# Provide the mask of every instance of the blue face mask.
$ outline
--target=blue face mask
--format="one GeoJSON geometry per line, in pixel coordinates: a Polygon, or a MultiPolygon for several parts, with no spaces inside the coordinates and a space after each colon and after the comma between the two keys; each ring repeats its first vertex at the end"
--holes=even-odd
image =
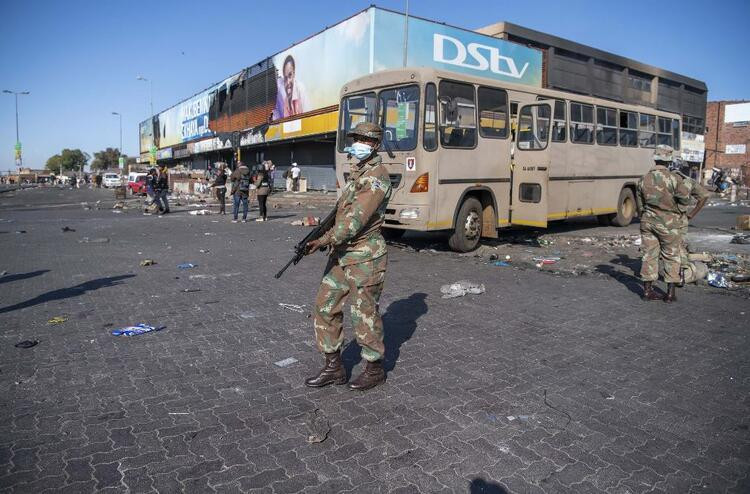
{"type": "Polygon", "coordinates": [[[345,152],[349,153],[358,159],[361,160],[368,156],[372,153],[373,149],[370,145],[360,142],[354,142],[351,146],[344,149],[345,152]]]}

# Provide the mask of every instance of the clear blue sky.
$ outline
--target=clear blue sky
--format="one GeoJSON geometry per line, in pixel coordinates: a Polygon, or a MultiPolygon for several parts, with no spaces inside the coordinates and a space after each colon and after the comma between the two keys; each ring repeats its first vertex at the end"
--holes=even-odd
{"type": "MultiPolygon", "coordinates": [[[[135,79],[139,73],[154,80],[154,107],[157,112],[200,90],[368,6],[372,0],[340,1],[328,0],[272,2],[226,0],[219,2],[133,0],[109,1],[3,1],[3,27],[0,31],[0,89],[29,90],[32,95],[19,97],[21,138],[25,165],[41,169],[48,158],[66,146],[90,152],[119,145],[118,121],[111,111],[123,113],[123,151],[132,156],[138,153],[138,122],[146,117],[148,85],[135,79]]],[[[472,30],[503,20],[589,45],[705,81],[709,87],[709,99],[750,99],[750,27],[750,2],[746,0],[630,1],[626,2],[592,1],[410,0],[410,13],[472,30]]],[[[15,134],[14,101],[12,95],[0,94],[0,170],[12,169],[15,134]]],[[[376,5],[402,11],[405,1],[383,0],[376,5]]]]}

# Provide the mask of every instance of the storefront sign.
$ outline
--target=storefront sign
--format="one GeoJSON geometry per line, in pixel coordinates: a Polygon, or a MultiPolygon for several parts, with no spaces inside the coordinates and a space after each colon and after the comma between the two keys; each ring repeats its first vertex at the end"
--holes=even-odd
{"type": "Polygon", "coordinates": [[[705,146],[703,135],[686,132],[681,132],[681,160],[692,162],[702,162],[704,158],[705,146]]]}
{"type": "Polygon", "coordinates": [[[746,144],[727,144],[725,147],[725,154],[745,154],[746,152],[746,144]]]}
{"type": "Polygon", "coordinates": [[[170,159],[173,157],[172,152],[172,148],[165,148],[157,151],[157,159],[161,160],[162,159],[170,159]]]}

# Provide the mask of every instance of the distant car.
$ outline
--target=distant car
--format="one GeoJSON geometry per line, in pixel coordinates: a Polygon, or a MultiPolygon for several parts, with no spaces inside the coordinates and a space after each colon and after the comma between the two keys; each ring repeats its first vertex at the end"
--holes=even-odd
{"type": "Polygon", "coordinates": [[[129,180],[128,185],[132,195],[145,195],[147,192],[146,186],[147,176],[146,174],[138,174],[138,176],[132,181],[129,180]]]}
{"type": "Polygon", "coordinates": [[[105,173],[103,179],[103,183],[104,187],[115,187],[121,185],[121,180],[119,175],[115,173],[105,173]]]}

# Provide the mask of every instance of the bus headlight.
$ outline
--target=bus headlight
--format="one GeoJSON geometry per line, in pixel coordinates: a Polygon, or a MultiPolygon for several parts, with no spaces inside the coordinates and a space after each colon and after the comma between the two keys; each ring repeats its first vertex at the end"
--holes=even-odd
{"type": "Polygon", "coordinates": [[[402,219],[418,219],[419,217],[419,213],[420,213],[419,209],[404,209],[399,213],[399,217],[402,219]]]}

